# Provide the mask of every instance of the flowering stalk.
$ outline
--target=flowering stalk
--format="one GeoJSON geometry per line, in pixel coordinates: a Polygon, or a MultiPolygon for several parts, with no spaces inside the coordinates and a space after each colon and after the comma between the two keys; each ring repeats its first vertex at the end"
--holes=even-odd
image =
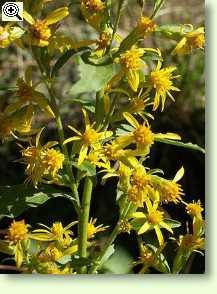
{"type": "MultiPolygon", "coordinates": [[[[87,256],[87,245],[88,233],[87,228],[88,230],[88,225],[90,206],[91,198],[93,185],[92,180],[90,177],[86,177],[85,180],[83,193],[82,197],[82,201],[80,213],[79,226],[79,242],[78,246],[79,250],[79,254],[80,258],[86,258],[87,256]]],[[[85,273],[86,269],[86,267],[81,267],[80,272],[81,273],[85,273]]]]}

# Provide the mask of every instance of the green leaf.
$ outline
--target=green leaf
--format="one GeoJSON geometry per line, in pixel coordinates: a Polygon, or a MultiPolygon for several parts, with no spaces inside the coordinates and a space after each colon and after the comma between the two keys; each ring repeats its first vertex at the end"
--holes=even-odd
{"type": "Polygon", "coordinates": [[[166,0],[156,0],[155,3],[152,16],[151,15],[152,20],[157,14],[159,12],[165,1],[166,0]]]}
{"type": "Polygon", "coordinates": [[[172,228],[177,228],[181,226],[181,223],[179,221],[171,219],[166,218],[165,217],[164,222],[170,226],[172,228]]]}
{"type": "Polygon", "coordinates": [[[123,248],[119,246],[119,247],[116,248],[115,252],[107,262],[105,262],[102,269],[107,272],[109,272],[113,274],[127,274],[132,272],[132,258],[128,252],[123,248]]]}
{"type": "Polygon", "coordinates": [[[74,95],[87,92],[96,92],[103,88],[111,79],[115,74],[116,70],[114,65],[101,66],[99,67],[86,64],[82,61],[80,61],[79,68],[80,76],[80,80],[70,89],[70,93],[74,95]]]}
{"type": "Polygon", "coordinates": [[[73,167],[74,166],[82,172],[83,172],[85,176],[92,176],[96,175],[96,169],[95,165],[94,165],[90,162],[86,160],[84,160],[81,165],[77,166],[79,165],[73,163],[73,167]]]}
{"type": "Polygon", "coordinates": [[[173,265],[172,273],[177,274],[181,272],[186,265],[192,253],[192,250],[186,251],[185,251],[180,248],[179,248],[178,252],[174,260],[173,265]]]}
{"type": "Polygon", "coordinates": [[[70,255],[66,255],[64,256],[59,259],[58,260],[57,262],[62,265],[64,265],[71,261],[72,259],[70,255]]]}
{"type": "Polygon", "coordinates": [[[48,185],[44,185],[40,186],[40,191],[32,186],[28,185],[20,184],[22,185],[8,186],[0,186],[0,219],[5,216],[9,217],[14,218],[18,216],[29,208],[32,207],[36,207],[43,204],[49,199],[54,197],[63,196],[61,191],[48,185]]]}
{"type": "Polygon", "coordinates": [[[173,140],[160,138],[156,138],[155,141],[158,142],[167,144],[172,145],[174,145],[180,147],[194,150],[202,152],[204,155],[205,153],[205,149],[197,145],[198,144],[186,143],[182,142],[173,140]]]}
{"type": "Polygon", "coordinates": [[[84,47],[79,49],[71,49],[66,51],[66,52],[61,55],[54,65],[52,70],[51,77],[52,77],[56,76],[58,72],[64,65],[73,55],[78,54],[82,51],[86,50],[88,48],[84,47]]]}
{"type": "Polygon", "coordinates": [[[110,257],[114,254],[115,251],[114,244],[113,244],[109,246],[107,250],[105,255],[103,257],[101,261],[101,263],[102,265],[108,261],[110,257]]]}

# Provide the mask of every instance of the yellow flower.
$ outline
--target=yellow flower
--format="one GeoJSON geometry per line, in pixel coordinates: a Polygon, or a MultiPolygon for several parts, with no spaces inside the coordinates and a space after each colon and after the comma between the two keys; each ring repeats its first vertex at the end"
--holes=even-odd
{"type": "Polygon", "coordinates": [[[143,16],[142,15],[137,24],[137,28],[135,29],[139,32],[138,33],[144,36],[150,33],[154,32],[157,26],[155,22],[151,19],[147,17],[143,16]]]}
{"type": "Polygon", "coordinates": [[[131,184],[137,186],[139,188],[144,188],[151,184],[151,177],[148,173],[147,175],[145,168],[141,165],[137,165],[132,173],[131,178],[131,184]]]}
{"type": "Polygon", "coordinates": [[[184,36],[179,42],[176,46],[174,50],[172,51],[172,55],[176,55],[175,54],[179,55],[190,54],[195,49],[203,49],[205,44],[204,29],[204,27],[201,27],[197,29],[187,33],[184,33],[184,36]]]}
{"type": "Polygon", "coordinates": [[[71,126],[67,126],[78,135],[69,138],[64,141],[64,145],[70,142],[75,141],[79,142],[81,147],[80,150],[78,160],[78,165],[81,165],[83,161],[84,161],[88,154],[89,148],[91,148],[95,150],[99,149],[100,145],[100,141],[101,141],[108,138],[112,136],[113,132],[112,131],[108,131],[98,132],[100,131],[94,129],[94,124],[91,125],[87,113],[84,109],[82,109],[85,125],[85,130],[83,134],[71,126]]]}
{"type": "Polygon", "coordinates": [[[133,213],[132,217],[136,219],[144,219],[144,223],[140,228],[138,232],[139,235],[145,233],[147,230],[154,229],[156,233],[160,246],[164,245],[164,239],[161,231],[161,227],[167,230],[172,233],[173,233],[172,229],[164,220],[164,214],[163,212],[158,210],[159,200],[159,194],[160,193],[156,192],[156,199],[152,204],[150,200],[146,198],[147,214],[145,214],[142,212],[137,212],[133,213]]]}
{"type": "Polygon", "coordinates": [[[29,135],[33,132],[32,127],[32,123],[34,112],[33,107],[31,106],[27,106],[17,111],[12,114],[7,114],[9,113],[4,112],[0,114],[0,139],[4,140],[11,135],[17,138],[17,137],[14,133],[17,131],[19,134],[24,135],[29,135]]]}
{"type": "Polygon", "coordinates": [[[87,238],[90,239],[94,237],[97,233],[105,231],[108,227],[109,226],[103,226],[103,224],[96,226],[95,225],[97,221],[97,218],[93,219],[92,217],[88,223],[87,228],[87,238]]]}
{"type": "Polygon", "coordinates": [[[59,169],[62,169],[63,166],[64,156],[60,151],[53,149],[49,149],[44,152],[42,161],[45,166],[46,171],[49,175],[50,173],[52,177],[55,177],[59,169]]]}
{"type": "Polygon", "coordinates": [[[27,68],[27,69],[25,73],[25,80],[21,78],[18,78],[17,83],[18,90],[14,93],[19,99],[20,100],[11,103],[6,107],[5,112],[7,113],[11,113],[16,111],[26,105],[35,105],[35,104],[43,111],[47,112],[50,116],[55,117],[55,116],[48,102],[43,93],[40,92],[36,90],[36,88],[37,84],[33,86],[31,76],[32,76],[32,72],[31,68],[27,68]]]}
{"type": "Polygon", "coordinates": [[[123,66],[123,70],[120,74],[122,77],[125,73],[126,74],[128,82],[129,85],[134,92],[136,92],[139,86],[140,80],[139,74],[139,70],[145,65],[144,61],[140,58],[144,55],[145,50],[142,48],[131,48],[131,49],[126,51],[126,52],[121,54],[119,59],[115,60],[123,66]]]}
{"type": "Polygon", "coordinates": [[[86,5],[84,6],[92,12],[92,13],[96,13],[101,11],[105,9],[105,3],[103,1],[99,0],[82,0],[81,3],[82,1],[82,5],[86,5]]]}
{"type": "Polygon", "coordinates": [[[38,259],[40,262],[57,261],[62,257],[63,257],[63,253],[56,247],[53,245],[48,246],[43,252],[42,251],[38,257],[38,259]]]}
{"type": "Polygon", "coordinates": [[[125,112],[123,115],[124,117],[128,122],[134,129],[133,131],[125,135],[119,136],[116,140],[117,144],[118,144],[124,148],[125,147],[133,143],[135,143],[138,151],[139,149],[141,153],[148,153],[149,151],[150,146],[154,143],[154,135],[151,130],[149,126],[148,126],[145,121],[142,125],[130,114],[125,112]]]}
{"type": "Polygon", "coordinates": [[[14,255],[15,260],[17,268],[20,268],[25,258],[26,253],[27,245],[26,241],[29,239],[29,229],[28,231],[29,226],[30,225],[26,224],[24,220],[18,221],[14,220],[10,225],[7,231],[5,238],[6,240],[1,242],[3,243],[2,244],[7,250],[10,255],[14,255]]]}
{"type": "Polygon", "coordinates": [[[127,192],[128,197],[129,201],[133,202],[137,207],[143,207],[144,202],[147,200],[147,190],[146,190],[135,185],[131,185],[133,186],[130,186],[127,192]]]}
{"type": "Polygon", "coordinates": [[[204,209],[202,208],[200,200],[196,201],[198,202],[193,201],[192,203],[188,203],[188,205],[186,202],[186,210],[187,212],[190,216],[198,218],[198,219],[202,219],[202,214],[201,214],[204,209]]]}
{"type": "Polygon", "coordinates": [[[82,0],[81,3],[81,11],[86,21],[97,30],[100,31],[100,25],[105,15],[104,13],[106,6],[106,5],[103,1],[99,0],[82,0]]]}
{"type": "Polygon", "coordinates": [[[0,48],[5,48],[9,46],[12,42],[18,39],[23,35],[25,31],[19,27],[17,26],[13,26],[9,24],[4,27],[2,26],[0,26],[0,48]]]}
{"type": "Polygon", "coordinates": [[[43,129],[41,130],[36,136],[35,140],[35,144],[21,150],[22,158],[23,159],[19,160],[27,166],[25,171],[28,176],[27,181],[32,181],[33,185],[36,187],[38,183],[42,181],[44,177],[49,177],[47,178],[55,179],[57,173],[62,166],[64,159],[64,155],[58,151],[50,147],[56,146],[58,142],[54,141],[47,142],[43,147],[40,143],[40,136],[43,129]]]}
{"type": "Polygon", "coordinates": [[[28,237],[28,229],[29,225],[25,224],[25,220],[17,221],[14,220],[11,224],[8,230],[6,237],[9,241],[13,243],[17,243],[19,241],[26,240],[28,237]]]}
{"type": "Polygon", "coordinates": [[[30,24],[30,32],[29,36],[31,44],[34,46],[44,47],[49,45],[49,41],[53,34],[52,28],[50,26],[58,22],[70,14],[67,7],[61,7],[51,12],[47,17],[42,20],[34,20],[32,16],[24,10],[23,16],[26,21],[30,24]]]}
{"type": "Polygon", "coordinates": [[[55,222],[51,227],[45,226],[47,225],[39,224],[44,227],[46,228],[44,229],[38,229],[34,230],[30,236],[30,238],[35,240],[47,242],[52,241],[57,241],[59,245],[63,247],[67,246],[67,248],[70,244],[72,240],[70,236],[74,235],[73,234],[71,230],[69,230],[70,228],[76,224],[77,224],[77,221],[76,221],[69,224],[65,227],[64,228],[61,222],[55,222]]]}
{"type": "Polygon", "coordinates": [[[152,177],[153,181],[152,182],[154,188],[159,192],[160,196],[160,201],[164,203],[172,202],[176,204],[180,202],[182,200],[182,196],[184,195],[181,185],[177,183],[183,176],[184,174],[184,169],[183,167],[179,169],[175,176],[173,180],[168,180],[160,178],[159,178],[155,176],[152,177]]]}
{"type": "Polygon", "coordinates": [[[148,78],[149,89],[153,89],[155,90],[155,94],[153,108],[154,112],[161,104],[161,111],[165,110],[164,109],[166,99],[167,95],[174,101],[174,99],[170,91],[180,91],[177,87],[173,86],[173,84],[172,80],[178,77],[179,76],[174,76],[173,77],[172,72],[176,70],[176,67],[172,67],[161,68],[162,63],[160,62],[162,61],[158,61],[158,63],[156,69],[152,71],[151,72],[148,78]]]}
{"type": "Polygon", "coordinates": [[[106,49],[110,43],[112,35],[112,30],[108,29],[107,30],[100,33],[100,37],[99,38],[96,42],[97,47],[96,51],[96,55],[101,58],[106,51],[106,49]]]}

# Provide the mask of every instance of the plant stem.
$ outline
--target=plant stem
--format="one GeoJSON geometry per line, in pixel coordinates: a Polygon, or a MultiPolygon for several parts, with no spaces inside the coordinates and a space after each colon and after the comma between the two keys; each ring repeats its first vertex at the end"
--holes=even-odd
{"type": "Polygon", "coordinates": [[[68,174],[70,181],[70,187],[74,198],[73,199],[74,207],[76,211],[76,212],[79,216],[80,202],[80,201],[76,183],[72,170],[70,163],[68,151],[66,145],[63,144],[65,139],[64,133],[63,126],[59,110],[56,102],[56,98],[52,88],[49,82],[48,83],[49,78],[47,75],[45,70],[44,70],[40,60],[37,55],[33,50],[33,56],[35,59],[39,67],[41,74],[45,79],[44,83],[49,93],[51,106],[55,114],[55,118],[56,122],[57,130],[60,142],[60,145],[65,158],[67,174],[68,174]]]}
{"type": "MultiPolygon", "coordinates": [[[[79,255],[82,259],[87,257],[87,241],[88,229],[87,231],[88,225],[89,215],[91,198],[93,185],[92,180],[90,177],[86,177],[85,180],[83,193],[82,198],[82,203],[80,212],[79,227],[79,240],[78,245],[79,255]]],[[[80,269],[80,273],[85,273],[87,267],[83,267],[80,269]]]]}
{"type": "Polygon", "coordinates": [[[119,0],[118,6],[118,10],[116,16],[113,30],[111,40],[110,47],[111,47],[115,34],[117,30],[120,19],[122,7],[125,1],[126,0],[119,0]]]}

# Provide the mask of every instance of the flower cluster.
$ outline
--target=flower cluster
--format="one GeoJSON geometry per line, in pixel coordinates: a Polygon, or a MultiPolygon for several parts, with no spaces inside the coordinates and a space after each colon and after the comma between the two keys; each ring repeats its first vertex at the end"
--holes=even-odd
{"type": "Polygon", "coordinates": [[[132,265],[142,267],[139,273],[145,273],[154,267],[157,271],[178,273],[182,271],[193,252],[204,249],[204,229],[203,208],[200,201],[187,202],[190,195],[185,195],[181,180],[184,176],[184,167],[179,163],[180,168],[172,179],[167,179],[162,170],[149,168],[148,158],[152,156],[153,146],[163,143],[203,151],[199,146],[183,142],[178,134],[170,132],[160,133],[156,131],[152,121],[157,118],[157,112],[166,111],[169,97],[174,103],[179,90],[178,81],[181,75],[175,74],[179,67],[168,62],[168,58],[160,48],[148,48],[143,46],[147,38],[158,36],[176,40],[176,46],[170,50],[170,55],[181,55],[190,54],[204,49],[204,27],[194,28],[190,25],[163,26],[154,19],[157,13],[155,4],[152,16],[143,15],[143,11],[134,28],[126,36],[117,30],[124,1],[119,1],[118,11],[114,24],[111,17],[112,1],[90,0],[81,0],[79,6],[85,23],[95,29],[97,38],[76,41],[62,32],[57,32],[62,22],[70,14],[69,7],[60,7],[46,14],[46,9],[50,1],[41,1],[39,6],[29,5],[28,1],[24,1],[24,28],[13,25],[0,26],[0,47],[5,48],[11,45],[18,46],[32,55],[33,64],[27,67],[23,76],[18,77],[17,82],[13,87],[12,94],[0,116],[0,140],[16,139],[21,148],[19,161],[25,166],[26,186],[39,190],[44,185],[54,184],[61,190],[60,197],[65,197],[71,202],[77,214],[77,219],[64,227],[61,222],[54,222],[50,227],[42,224],[40,228],[33,229],[23,220],[12,222],[0,243],[0,251],[13,256],[18,269],[32,273],[61,274],[90,274],[100,272],[116,237],[121,233],[137,234],[140,251],[140,257],[132,265]],[[91,76],[86,77],[86,82],[81,72],[82,83],[78,82],[77,87],[87,83],[84,92],[89,92],[91,99],[87,102],[82,95],[72,101],[82,107],[77,112],[81,116],[80,125],[76,125],[77,119],[67,126],[62,116],[61,105],[62,101],[56,91],[59,71],[74,53],[79,55],[78,60],[87,70],[89,75],[97,73],[96,84],[92,83],[91,76]],[[117,180],[117,192],[116,203],[119,208],[117,224],[110,233],[110,226],[96,225],[97,218],[90,217],[90,211],[92,192],[95,184],[104,184],[114,176],[117,180]],[[186,214],[192,221],[192,233],[188,227],[186,235],[176,235],[176,228],[182,224],[167,213],[167,206],[183,208],[184,204],[186,214]],[[39,111],[47,116],[47,120],[56,125],[58,137],[57,141],[49,141],[42,145],[41,135],[46,126],[38,126],[37,115],[39,111]],[[174,239],[177,247],[172,267],[165,263],[164,249],[174,239]],[[105,235],[105,240],[100,239],[100,234],[105,235]],[[39,71],[35,76],[34,68],[39,71]],[[76,224],[76,229],[71,231],[76,224]]]}

